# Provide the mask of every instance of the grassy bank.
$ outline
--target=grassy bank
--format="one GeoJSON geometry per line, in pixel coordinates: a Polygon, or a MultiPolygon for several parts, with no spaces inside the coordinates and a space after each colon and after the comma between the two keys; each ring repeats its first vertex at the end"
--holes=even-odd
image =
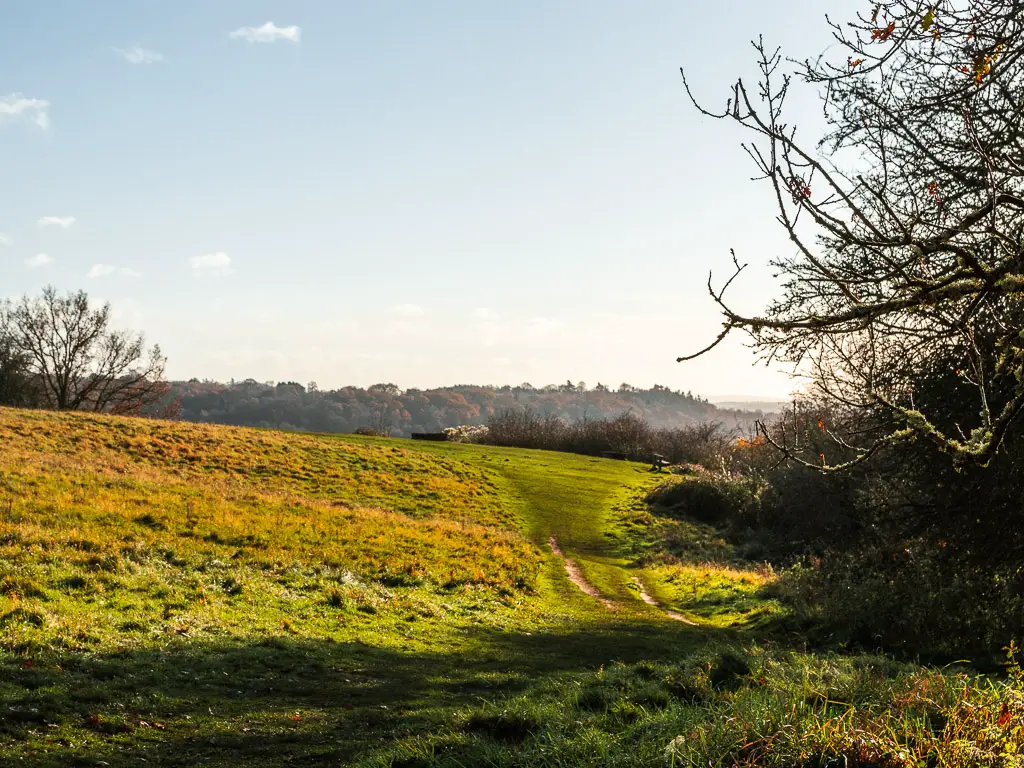
{"type": "Polygon", "coordinates": [[[772,574],[739,563],[714,564],[701,557],[719,546],[710,527],[693,521],[665,519],[642,500],[660,479],[640,465],[546,452],[365,438],[301,435],[199,425],[0,410],[0,756],[17,765],[353,765],[376,766],[553,765],[919,765],[1008,765],[1021,738],[1020,717],[1019,681],[989,682],[957,669],[938,671],[897,665],[877,657],[812,656],[772,627],[784,608],[763,595],[772,574]],[[575,587],[546,542],[553,537],[612,608],[575,587]],[[972,764],[960,758],[967,743],[981,744],[972,764]],[[1003,762],[977,762],[1000,749],[1003,762]],[[636,581],[658,605],[643,602],[636,581]],[[670,619],[669,608],[693,623],[670,619]]]}

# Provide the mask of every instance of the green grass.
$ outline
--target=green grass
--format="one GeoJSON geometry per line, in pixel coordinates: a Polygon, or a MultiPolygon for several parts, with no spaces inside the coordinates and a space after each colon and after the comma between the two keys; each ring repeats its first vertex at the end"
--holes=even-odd
{"type": "Polygon", "coordinates": [[[662,604],[683,613],[703,626],[738,627],[749,628],[767,623],[783,614],[783,608],[776,600],[764,597],[764,589],[774,579],[770,571],[734,568],[725,565],[705,563],[665,564],[650,566],[643,570],[647,590],[662,604]]]}
{"type": "Polygon", "coordinates": [[[222,427],[0,409],[0,574],[0,637],[4,675],[0,680],[0,699],[10,704],[0,729],[3,753],[58,766],[89,755],[128,764],[145,754],[169,764],[191,765],[200,755],[216,763],[279,764],[282,754],[322,754],[346,760],[398,734],[435,726],[460,705],[532,684],[536,674],[556,676],[648,652],[654,639],[665,649],[677,642],[672,633],[633,631],[625,612],[614,617],[568,582],[560,563],[543,544],[555,534],[574,552],[600,553],[600,536],[586,526],[617,499],[649,486],[649,478],[638,466],[553,454],[365,438],[297,435],[222,427]]]}
{"type": "Polygon", "coordinates": [[[1018,670],[1009,683],[980,680],[963,672],[924,670],[871,656],[840,657],[785,653],[772,648],[719,646],[695,650],[684,657],[615,664],[534,691],[456,713],[441,732],[408,737],[364,765],[454,768],[468,765],[557,767],[562,766],[757,766],[823,768],[918,768],[925,766],[1014,768],[1024,764],[1024,699],[1018,670]]]}
{"type": "Polygon", "coordinates": [[[0,409],[0,765],[358,765],[362,766],[809,765],[813,755],[851,754],[865,733],[883,750],[924,750],[986,732],[986,748],[1006,750],[1024,738],[998,724],[1003,712],[1024,713],[1017,682],[995,683],[866,659],[793,654],[770,633],[779,608],[760,592],[771,575],[739,565],[707,564],[664,545],[668,529],[680,541],[715,540],[714,530],[689,521],[666,522],[643,501],[659,479],[640,465],[561,454],[369,438],[305,435],[190,424],[0,409]],[[611,611],[575,587],[545,543],[552,536],[618,610],[611,611]],[[635,576],[664,607],[683,612],[699,626],[673,621],[638,597],[635,576]],[[962,733],[948,726],[951,711],[968,699],[980,709],[962,733]]]}

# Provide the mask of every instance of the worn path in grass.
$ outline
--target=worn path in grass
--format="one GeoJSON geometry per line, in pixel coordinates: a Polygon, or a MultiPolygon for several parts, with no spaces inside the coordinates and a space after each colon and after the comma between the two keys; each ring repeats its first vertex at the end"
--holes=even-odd
{"type": "Polygon", "coordinates": [[[520,505],[520,518],[525,531],[532,541],[550,552],[542,580],[555,590],[560,601],[588,614],[599,604],[614,611],[625,610],[622,620],[632,621],[685,620],[679,613],[665,610],[647,594],[636,573],[628,569],[629,561],[620,551],[612,532],[616,510],[661,481],[664,477],[652,476],[646,465],[559,453],[469,446],[446,446],[481,466],[491,468],[507,480],[520,505]]]}
{"type": "Polygon", "coordinates": [[[611,535],[616,510],[657,481],[639,465],[561,454],[459,445],[417,445],[409,441],[288,434],[256,430],[0,409],[0,702],[0,753],[21,764],[196,765],[351,764],[398,740],[435,731],[467,707],[514,693],[530,697],[617,660],[680,657],[710,639],[707,631],[681,625],[642,601],[611,535]],[[552,536],[604,598],[622,606],[614,613],[571,583],[559,558],[545,545],[552,536]]]}
{"type": "MultiPolygon", "coordinates": [[[[636,595],[628,589],[629,579],[623,568],[627,562],[615,554],[606,535],[612,510],[650,482],[649,476],[637,464],[579,457],[567,462],[564,455],[537,452],[529,463],[497,462],[495,457],[485,457],[486,461],[495,462],[524,502],[527,533],[533,541],[543,545],[554,539],[562,553],[576,564],[583,578],[607,600],[628,605],[636,603],[636,595]]],[[[579,600],[578,590],[565,586],[564,570],[557,553],[549,562],[554,572],[548,576],[561,586],[560,596],[571,601],[579,600]]]]}

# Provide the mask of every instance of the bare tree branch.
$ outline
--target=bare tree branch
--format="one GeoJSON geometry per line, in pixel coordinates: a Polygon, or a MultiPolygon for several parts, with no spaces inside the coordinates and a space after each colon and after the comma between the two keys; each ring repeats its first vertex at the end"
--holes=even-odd
{"type": "Polygon", "coordinates": [[[51,287],[46,287],[39,298],[24,297],[15,306],[8,305],[1,319],[0,334],[24,360],[25,373],[38,384],[38,403],[44,407],[59,410],[88,410],[102,412],[133,413],[160,400],[166,392],[164,373],[166,361],[157,345],[146,353],[142,335],[108,329],[111,317],[109,303],[97,309],[90,308],[88,296],[82,291],[61,296],[51,287]]]}
{"type": "MultiPolygon", "coordinates": [[[[685,90],[701,114],[737,123],[754,138],[742,145],[776,200],[777,219],[795,249],[792,255],[773,263],[784,278],[783,292],[760,316],[733,310],[724,297],[738,270],[719,291],[708,290],[724,316],[723,330],[708,347],[679,361],[709,353],[734,330],[744,330],[764,358],[811,366],[817,391],[835,403],[882,414],[890,426],[868,443],[854,443],[824,431],[848,458],[825,469],[848,467],[896,441],[924,438],[959,463],[987,463],[996,452],[1024,403],[1024,0],[976,0],[971,3],[878,0],[870,14],[859,14],[845,26],[828,19],[842,58],[799,61],[795,72],[783,72],[781,52],[754,41],[760,77],[756,95],[737,79],[724,112],[712,112],[697,101],[683,72],[685,90]],[[960,372],[959,380],[977,399],[977,422],[944,429],[941,403],[915,404],[915,388],[924,370],[947,362],[960,372]],[[786,99],[796,81],[820,88],[828,130],[814,149],[804,146],[783,116],[786,99]]],[[[764,437],[794,460],[799,453],[764,431],[764,437]]]]}

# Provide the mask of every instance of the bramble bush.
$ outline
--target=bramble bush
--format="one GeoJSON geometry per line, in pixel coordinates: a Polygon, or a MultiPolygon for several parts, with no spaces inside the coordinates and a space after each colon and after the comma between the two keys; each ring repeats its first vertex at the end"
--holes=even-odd
{"type": "Polygon", "coordinates": [[[657,454],[672,464],[689,463],[711,468],[720,467],[732,441],[732,435],[720,422],[700,423],[681,428],[655,428],[635,413],[627,412],[611,419],[586,419],[573,423],[552,414],[543,414],[527,409],[508,409],[498,413],[489,420],[486,431],[479,434],[473,441],[493,445],[559,451],[596,456],[612,453],[633,461],[648,462],[657,454]]]}
{"type": "MultiPolygon", "coordinates": [[[[954,468],[947,458],[917,443],[880,452],[869,461],[842,472],[823,472],[786,458],[767,440],[737,441],[725,461],[731,472],[710,474],[661,491],[651,499],[697,520],[714,523],[746,559],[770,562],[782,575],[770,588],[792,608],[794,624],[815,641],[946,659],[968,654],[981,661],[1024,632],[1024,579],[1020,497],[1023,488],[1021,447],[1009,442],[987,468],[954,468]],[[664,495],[680,499],[676,505],[662,503],[664,495]]],[[[769,426],[769,434],[784,435],[788,445],[800,445],[808,458],[836,446],[825,431],[871,431],[871,414],[838,412],[806,399],[769,426]]]]}

